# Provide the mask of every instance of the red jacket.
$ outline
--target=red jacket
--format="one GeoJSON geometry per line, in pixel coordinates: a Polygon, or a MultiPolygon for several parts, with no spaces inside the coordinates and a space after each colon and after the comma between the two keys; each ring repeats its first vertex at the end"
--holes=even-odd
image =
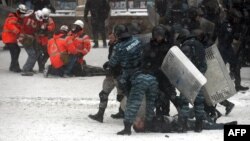
{"type": "Polygon", "coordinates": [[[21,18],[15,13],[10,13],[6,19],[3,27],[2,38],[3,43],[17,43],[17,40],[20,34],[21,28],[21,18]]]}
{"type": "Polygon", "coordinates": [[[42,45],[43,46],[47,46],[48,40],[48,36],[49,36],[48,34],[54,31],[56,26],[55,27],[55,23],[53,19],[51,18],[49,18],[48,21],[42,23],[41,26],[41,27],[44,26],[45,28],[45,33],[40,33],[37,38],[38,43],[42,45]]]}
{"type": "Polygon", "coordinates": [[[34,13],[32,14],[31,15],[24,18],[23,20],[22,29],[21,33],[31,35],[35,37],[35,35],[40,28],[42,23],[43,22],[38,21],[36,18],[34,13]]]}
{"type": "Polygon", "coordinates": [[[65,53],[69,53],[68,52],[67,48],[70,46],[74,46],[72,40],[66,37],[68,36],[61,33],[57,34],[54,34],[52,38],[48,41],[48,47],[47,45],[48,49],[47,48],[48,52],[48,53],[50,57],[51,65],[55,68],[59,68],[63,66],[64,65],[65,65],[63,61],[61,59],[61,54],[65,53]]]}
{"type": "Polygon", "coordinates": [[[80,53],[84,56],[89,52],[91,48],[91,44],[90,37],[88,36],[89,35],[83,34],[79,36],[74,39],[74,44],[76,47],[76,52],[79,53],[80,53]]]}

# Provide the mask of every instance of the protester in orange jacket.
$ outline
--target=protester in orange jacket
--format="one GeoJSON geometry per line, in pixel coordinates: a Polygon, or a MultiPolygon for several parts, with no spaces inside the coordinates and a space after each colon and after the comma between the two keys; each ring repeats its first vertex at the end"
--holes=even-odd
{"type": "Polygon", "coordinates": [[[83,56],[84,56],[90,51],[91,45],[90,39],[88,35],[85,34],[83,30],[84,26],[84,25],[83,21],[80,20],[76,20],[72,26],[71,33],[70,31],[68,39],[69,38],[73,40],[74,46],[70,46],[68,47],[68,51],[70,55],[70,61],[66,69],[65,70],[65,74],[70,76],[71,74],[72,76],[72,70],[74,66],[77,63],[78,59],[81,63],[85,62],[83,60],[83,56]]]}
{"type": "Polygon", "coordinates": [[[63,77],[64,75],[65,69],[66,69],[68,64],[69,64],[70,59],[69,56],[68,47],[75,48],[73,42],[71,38],[68,38],[68,34],[67,36],[68,31],[68,27],[64,25],[63,25],[58,32],[55,33],[52,38],[48,41],[48,52],[51,63],[51,65],[47,68],[44,71],[44,77],[48,77],[49,74],[56,75],[63,77]]]}
{"type": "MultiPolygon", "coordinates": [[[[89,36],[85,33],[83,29],[78,32],[74,33],[71,32],[71,36],[73,37],[73,41],[76,48],[75,47],[75,51],[74,51],[78,58],[78,60],[77,58],[78,63],[83,64],[85,62],[83,57],[88,53],[89,53],[89,52],[91,48],[91,41],[89,36]]],[[[79,22],[81,21],[77,21],[75,23],[79,22]]]]}
{"type": "Polygon", "coordinates": [[[39,11],[36,11],[30,15],[24,18],[22,26],[22,30],[21,32],[23,36],[23,38],[22,43],[24,48],[27,53],[28,57],[23,67],[23,71],[22,75],[25,76],[32,76],[33,74],[33,68],[35,65],[37,58],[37,52],[35,44],[36,42],[36,38],[37,34],[41,27],[43,19],[43,14],[41,10],[37,10],[39,11]]]}
{"type": "Polygon", "coordinates": [[[37,38],[37,42],[36,47],[38,51],[38,56],[37,60],[39,68],[39,72],[43,72],[44,70],[45,64],[47,61],[49,57],[48,53],[47,52],[47,46],[49,37],[53,31],[54,31],[56,26],[54,20],[50,17],[49,17],[51,12],[48,8],[44,8],[42,9],[43,17],[43,21],[41,25],[41,27],[38,33],[37,38]]]}
{"type": "Polygon", "coordinates": [[[3,43],[5,43],[7,48],[10,50],[11,60],[9,70],[15,72],[21,72],[21,71],[19,64],[19,60],[18,62],[20,51],[21,51],[19,45],[18,47],[17,41],[19,37],[21,30],[21,23],[23,18],[27,12],[27,9],[25,5],[21,4],[20,4],[17,9],[15,13],[10,13],[6,19],[3,27],[2,38],[3,43]]]}

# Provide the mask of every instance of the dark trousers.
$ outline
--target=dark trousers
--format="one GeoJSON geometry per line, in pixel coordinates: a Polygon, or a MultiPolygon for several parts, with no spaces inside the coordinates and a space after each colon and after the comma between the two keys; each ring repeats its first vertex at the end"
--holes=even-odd
{"type": "Polygon", "coordinates": [[[98,47],[99,46],[98,41],[98,35],[100,32],[101,36],[101,37],[103,41],[103,45],[105,46],[107,45],[106,40],[106,36],[105,25],[104,21],[99,21],[97,22],[93,20],[91,21],[92,27],[93,38],[95,45],[96,46],[98,47]]]}
{"type": "Polygon", "coordinates": [[[43,71],[45,67],[45,63],[46,63],[49,57],[47,50],[47,47],[43,46],[42,46],[38,44],[36,47],[37,49],[37,60],[39,68],[39,71],[43,71]]]}
{"type": "Polygon", "coordinates": [[[17,43],[7,43],[6,46],[9,50],[10,52],[11,57],[11,61],[9,69],[12,70],[20,70],[20,68],[19,61],[18,61],[21,49],[20,48],[17,43]]]}
{"type": "Polygon", "coordinates": [[[232,51],[234,50],[223,50],[221,51],[220,52],[222,57],[225,64],[229,63],[230,67],[230,71],[233,75],[235,79],[235,86],[240,86],[241,82],[241,73],[240,75],[241,64],[239,60],[239,57],[232,51]]]}
{"type": "Polygon", "coordinates": [[[156,74],[157,81],[159,82],[159,88],[161,92],[159,94],[156,101],[156,114],[159,115],[169,115],[170,109],[170,101],[171,101],[177,109],[178,105],[176,95],[175,87],[171,84],[169,80],[163,73],[164,72],[158,71],[156,74]]]}

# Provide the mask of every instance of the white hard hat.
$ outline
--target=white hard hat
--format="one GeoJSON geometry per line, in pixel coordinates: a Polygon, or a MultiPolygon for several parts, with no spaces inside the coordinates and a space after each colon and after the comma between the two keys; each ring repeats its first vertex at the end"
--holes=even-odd
{"type": "Polygon", "coordinates": [[[27,13],[28,9],[27,8],[24,4],[19,4],[17,10],[21,13],[25,13],[23,14],[27,13]]]}
{"type": "Polygon", "coordinates": [[[42,21],[43,19],[43,14],[41,10],[37,10],[35,13],[35,16],[38,21],[42,21]]]}
{"type": "Polygon", "coordinates": [[[69,29],[67,25],[62,25],[60,28],[60,30],[68,32],[69,30],[69,29]]]}
{"type": "Polygon", "coordinates": [[[43,8],[42,11],[44,18],[44,19],[48,19],[50,14],[51,14],[51,10],[47,8],[43,8]]]}
{"type": "Polygon", "coordinates": [[[77,20],[73,23],[76,25],[79,25],[82,29],[84,26],[84,24],[82,20],[77,20]]]}

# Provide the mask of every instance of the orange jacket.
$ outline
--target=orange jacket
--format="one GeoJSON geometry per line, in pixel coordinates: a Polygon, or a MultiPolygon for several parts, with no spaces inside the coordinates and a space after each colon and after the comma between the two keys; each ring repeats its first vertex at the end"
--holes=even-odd
{"type": "Polygon", "coordinates": [[[91,44],[90,37],[83,32],[83,30],[77,33],[74,33],[70,32],[69,35],[68,39],[69,37],[72,41],[73,39],[74,45],[75,48],[69,47],[68,48],[69,52],[72,54],[76,54],[80,53],[84,56],[85,55],[89,52],[91,48],[91,44]]]}
{"type": "Polygon", "coordinates": [[[80,53],[84,56],[89,52],[91,48],[91,44],[90,37],[88,35],[84,34],[81,35],[75,38],[74,43],[74,44],[76,47],[77,54],[78,53],[80,53]]]}
{"type": "Polygon", "coordinates": [[[68,39],[67,37],[68,36],[61,33],[57,33],[59,34],[55,34],[54,33],[53,38],[51,38],[48,42],[48,47],[47,45],[48,49],[47,48],[48,52],[48,53],[50,57],[51,65],[55,68],[59,68],[63,66],[64,65],[65,65],[63,61],[61,59],[61,54],[65,53],[69,53],[67,51],[68,46],[73,46],[73,44],[72,40],[68,39]]]}
{"type": "Polygon", "coordinates": [[[17,43],[17,40],[20,34],[21,30],[21,18],[15,13],[10,13],[6,19],[3,27],[2,37],[2,41],[5,43],[17,43]]]}
{"type": "Polygon", "coordinates": [[[54,31],[56,26],[54,20],[50,17],[48,20],[48,21],[42,23],[41,27],[44,26],[46,30],[45,29],[45,33],[42,33],[38,34],[37,40],[40,45],[41,43],[41,45],[46,47],[48,42],[48,38],[49,34],[48,36],[49,33],[54,31]]]}

